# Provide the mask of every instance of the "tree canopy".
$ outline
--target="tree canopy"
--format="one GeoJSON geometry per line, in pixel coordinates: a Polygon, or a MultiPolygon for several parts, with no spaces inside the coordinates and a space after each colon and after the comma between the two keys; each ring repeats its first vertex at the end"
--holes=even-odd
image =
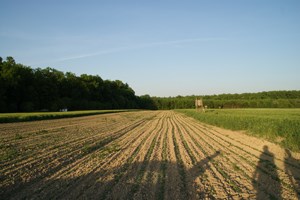
{"type": "Polygon", "coordinates": [[[155,108],[149,102],[149,98],[141,97],[136,96],[134,90],[128,84],[118,80],[104,80],[99,76],[83,74],[77,77],[74,73],[68,72],[64,73],[55,69],[49,67],[44,69],[39,68],[35,69],[16,63],[12,57],[7,57],[6,60],[0,59],[0,112],[18,112],[39,111],[43,110],[54,111],[64,108],[71,110],[102,109],[120,109],[143,108],[155,108]]]}
{"type": "MultiPolygon", "coordinates": [[[[169,109],[194,108],[194,102],[197,96],[157,97],[151,97],[148,95],[136,96],[134,91],[128,84],[118,80],[103,80],[100,76],[83,74],[78,76],[71,72],[62,72],[50,67],[43,69],[39,68],[35,69],[21,64],[16,63],[13,57],[7,57],[5,60],[0,57],[0,112],[12,112],[49,111],[57,111],[64,108],[71,110],[110,109],[169,109]]],[[[202,98],[205,105],[211,108],[300,108],[300,91],[274,91],[254,93],[210,95],[198,96],[202,98]]]]}
{"type": "Polygon", "coordinates": [[[291,91],[274,91],[253,93],[233,94],[206,95],[201,96],[189,96],[181,97],[183,96],[171,97],[152,97],[153,100],[158,109],[172,109],[191,108],[195,108],[195,101],[196,97],[199,97],[203,99],[203,103],[209,108],[300,108],[300,91],[293,90],[291,91]]]}

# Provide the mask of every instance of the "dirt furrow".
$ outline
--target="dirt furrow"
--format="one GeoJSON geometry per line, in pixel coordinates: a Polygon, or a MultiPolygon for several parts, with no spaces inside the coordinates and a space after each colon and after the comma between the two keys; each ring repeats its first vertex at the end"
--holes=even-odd
{"type": "MultiPolygon", "coordinates": [[[[210,199],[213,198],[227,198],[229,199],[236,195],[236,194],[229,184],[227,184],[228,181],[224,175],[223,171],[216,166],[216,160],[220,154],[219,150],[213,149],[211,147],[205,148],[203,144],[199,143],[195,136],[190,134],[190,130],[186,129],[186,125],[182,126],[182,130],[184,130],[185,136],[184,138],[188,141],[190,146],[198,148],[194,154],[196,155],[202,153],[201,157],[198,159],[199,164],[196,168],[200,167],[200,172],[205,174],[201,178],[202,183],[206,189],[210,193],[200,191],[199,196],[205,196],[210,199]]],[[[179,124],[183,123],[177,120],[179,124]]]]}
{"type": "MultiPolygon", "coordinates": [[[[115,160],[110,163],[102,170],[104,173],[97,177],[97,182],[102,183],[100,187],[95,187],[95,185],[91,186],[86,190],[85,194],[81,194],[80,196],[72,196],[78,198],[84,198],[85,196],[89,196],[89,194],[93,194],[99,196],[103,199],[110,197],[114,193],[112,192],[119,183],[126,179],[130,170],[131,170],[133,165],[136,166],[134,163],[139,155],[139,153],[144,145],[148,143],[149,139],[154,134],[152,134],[157,126],[163,126],[160,119],[154,123],[158,125],[144,131],[143,138],[136,140],[131,144],[127,150],[123,150],[122,154],[115,160]]],[[[126,187],[124,188],[129,189],[127,187],[126,187]]]]}
{"type": "Polygon", "coordinates": [[[179,176],[180,180],[181,181],[177,183],[180,185],[180,190],[181,198],[193,198],[194,194],[195,194],[193,190],[189,191],[189,189],[194,189],[190,187],[190,178],[187,173],[187,163],[184,162],[191,162],[191,161],[187,159],[187,157],[186,153],[180,143],[180,140],[178,136],[178,130],[174,121],[174,117],[172,115],[171,121],[170,119],[171,126],[173,146],[174,146],[174,151],[176,158],[176,162],[179,176]]]}
{"type": "MultiPolygon", "coordinates": [[[[97,115],[90,116],[71,118],[57,119],[51,120],[47,120],[28,122],[9,123],[5,124],[1,124],[0,128],[0,132],[4,133],[1,137],[1,138],[6,136],[11,137],[12,137],[15,132],[28,133],[33,132],[33,133],[37,131],[38,130],[46,130],[50,131],[54,129],[58,129],[63,127],[82,126],[87,126],[92,125],[91,122],[94,123],[98,124],[100,122],[104,122],[107,120],[102,120],[106,118],[114,119],[117,121],[126,116],[128,116],[128,113],[117,113],[115,114],[111,113],[113,114],[97,115]]],[[[136,113],[132,115],[138,115],[138,113],[136,113]]]]}
{"type": "MultiPolygon", "coordinates": [[[[186,186],[188,195],[187,197],[190,199],[198,199],[199,197],[199,193],[198,195],[197,190],[198,186],[196,185],[195,184],[196,174],[190,173],[196,168],[194,168],[197,163],[197,160],[194,153],[192,152],[190,147],[187,142],[186,138],[183,137],[183,131],[176,118],[174,115],[173,119],[173,123],[176,131],[175,132],[175,136],[176,140],[178,143],[179,151],[184,165],[186,186]]],[[[197,170],[193,172],[197,172],[197,170]]]]}
{"type": "MultiPolygon", "coordinates": [[[[53,184],[52,179],[56,180],[65,179],[64,185],[58,189],[62,192],[61,193],[60,197],[66,194],[70,193],[74,190],[74,186],[81,185],[87,185],[83,183],[88,183],[93,177],[95,173],[98,173],[99,169],[103,169],[107,165],[114,160],[121,154],[123,150],[127,149],[133,142],[143,135],[144,132],[141,132],[142,129],[146,129],[144,128],[149,126],[149,122],[144,125],[139,127],[140,129],[133,130],[139,134],[133,134],[129,132],[123,136],[125,138],[119,138],[106,146],[106,147],[100,150],[94,152],[61,170],[57,173],[47,179],[49,180],[49,184],[43,186],[48,190],[53,184]],[[80,176],[81,174],[87,174],[84,176],[80,176]],[[77,177],[76,174],[79,174],[77,177]]],[[[60,196],[55,196],[56,199],[60,196]]],[[[46,197],[49,197],[48,193],[46,197]]]]}
{"type": "MultiPolygon", "coordinates": [[[[287,165],[296,169],[300,169],[300,166],[298,162],[293,161],[289,161],[289,159],[287,158],[281,158],[284,153],[283,152],[284,150],[278,146],[269,142],[261,140],[260,143],[263,143],[263,145],[259,145],[263,150],[265,146],[268,146],[268,152],[257,149],[257,145],[253,145],[256,147],[252,147],[250,141],[248,144],[246,143],[247,139],[243,139],[246,141],[240,141],[231,136],[232,132],[228,132],[231,133],[230,135],[227,134],[225,135],[213,129],[209,129],[205,126],[204,125],[204,129],[208,132],[216,136],[229,143],[233,146],[239,149],[245,153],[249,154],[254,157],[259,158],[260,155],[264,155],[266,161],[267,160],[274,160],[274,164],[276,165],[279,170],[284,171],[285,166],[287,165]],[[274,152],[275,154],[277,156],[274,156],[274,152]]],[[[235,136],[240,134],[234,134],[234,136],[235,136]]],[[[254,140],[252,137],[252,141],[254,140]]],[[[294,155],[298,155],[296,154],[294,153],[294,155]]],[[[256,137],[255,140],[257,140],[256,137]]]]}
{"type": "MultiPolygon", "coordinates": [[[[44,147],[40,148],[40,145],[36,145],[35,149],[31,149],[28,146],[25,148],[30,149],[31,152],[24,155],[20,155],[20,157],[9,162],[7,162],[1,166],[4,173],[7,169],[8,170],[13,167],[16,170],[18,166],[22,166],[27,164],[31,164],[32,161],[46,157],[50,154],[55,154],[59,152],[64,153],[66,153],[63,151],[70,151],[70,148],[74,147],[78,147],[84,143],[88,143],[89,141],[93,141],[98,138],[105,137],[105,135],[111,134],[112,131],[117,132],[115,131],[121,128],[117,127],[114,127],[114,129],[109,132],[99,132],[102,130],[96,131],[98,132],[97,134],[93,133],[89,133],[88,135],[79,134],[82,133],[78,131],[74,133],[75,132],[70,132],[69,130],[63,131],[67,138],[56,138],[55,135],[51,136],[50,140],[54,138],[53,142],[52,142],[47,139],[46,147],[44,147]],[[56,140],[60,140],[57,143],[56,140]]],[[[82,132],[86,133],[86,131],[82,129],[82,132]]],[[[45,141],[45,138],[42,139],[45,141]]],[[[39,142],[38,140],[37,143],[39,142]]],[[[20,149],[22,148],[21,146],[20,149]]],[[[25,151],[27,150],[22,150],[25,151]]]]}
{"type": "MultiPolygon", "coordinates": [[[[214,143],[216,141],[212,141],[207,138],[207,134],[204,134],[200,128],[201,138],[201,139],[204,143],[203,147],[204,146],[208,146],[212,149],[218,148],[222,148],[223,152],[221,155],[221,156],[223,159],[224,160],[220,162],[216,162],[216,164],[219,170],[224,177],[228,179],[229,177],[229,185],[238,192],[241,188],[241,186],[244,187],[247,185],[249,185],[247,186],[251,185],[251,181],[250,184],[249,183],[249,175],[245,177],[238,175],[234,175],[237,173],[231,172],[230,171],[232,167],[233,169],[235,165],[236,167],[236,163],[231,163],[232,166],[228,165],[226,166],[227,160],[228,162],[226,155],[228,154],[222,145],[220,146],[214,143]],[[235,181],[236,178],[234,177],[238,177],[239,182],[235,181]],[[240,181],[243,184],[239,184],[240,181]],[[242,177],[243,179],[241,180],[242,177]],[[245,183],[247,183],[248,181],[248,184],[245,183]],[[225,157],[225,161],[224,159],[225,157]]],[[[249,192],[248,192],[250,196],[252,195],[251,188],[248,188],[249,192]]],[[[245,194],[241,194],[245,197],[247,197],[247,193],[243,193],[245,194]]]]}
{"type": "Polygon", "coordinates": [[[168,150],[167,146],[168,134],[170,129],[170,125],[168,122],[168,118],[170,117],[170,113],[168,113],[168,114],[165,118],[165,128],[163,132],[159,149],[158,153],[159,153],[157,161],[159,161],[159,168],[157,168],[157,181],[154,182],[156,183],[155,190],[155,198],[152,199],[157,199],[162,200],[166,198],[166,186],[167,176],[168,156],[168,150]]]}
{"type": "Polygon", "coordinates": [[[162,122],[164,125],[161,130],[158,131],[158,137],[153,150],[153,153],[148,162],[147,168],[145,170],[144,175],[141,181],[144,184],[140,184],[138,192],[135,194],[134,199],[161,199],[156,196],[157,192],[158,192],[159,184],[162,183],[160,179],[164,176],[162,174],[166,172],[160,171],[162,162],[166,162],[166,154],[164,154],[165,156],[164,158],[163,153],[163,146],[164,138],[166,138],[166,134],[168,127],[167,125],[166,127],[166,117],[167,119],[169,113],[164,111],[161,117],[163,121],[162,122]]]}
{"type": "Polygon", "coordinates": [[[169,128],[167,134],[166,140],[167,144],[166,143],[167,153],[167,161],[166,170],[165,193],[165,199],[181,199],[181,193],[180,189],[182,185],[180,178],[178,167],[175,153],[174,149],[173,136],[172,137],[174,128],[172,123],[171,125],[171,121],[170,117],[165,121],[167,121],[169,128]]]}
{"type": "MultiPolygon", "coordinates": [[[[30,160],[28,161],[23,162],[19,162],[17,166],[12,164],[11,169],[12,167],[15,169],[10,172],[19,171],[25,171],[27,170],[23,167],[30,166],[29,171],[32,167],[33,168],[37,169],[39,166],[43,166],[45,162],[49,164],[50,161],[51,163],[51,158],[48,156],[53,156],[52,160],[53,158],[54,162],[57,158],[62,159],[65,157],[69,158],[74,156],[75,155],[79,156],[83,154],[88,152],[82,152],[82,151],[86,150],[78,147],[82,147],[83,143],[87,143],[87,141],[92,142],[94,142],[97,136],[98,135],[94,136],[90,137],[92,138],[83,138],[80,140],[76,140],[76,142],[72,144],[69,147],[69,145],[65,143],[61,144],[63,146],[67,146],[65,147],[58,148],[61,146],[57,146],[59,147],[53,149],[54,151],[49,150],[44,152],[39,156],[31,155],[30,160]],[[18,165],[24,168],[23,169],[18,168],[18,165]]],[[[122,130],[115,131],[111,136],[106,136],[109,137],[113,137],[113,135],[118,134],[122,131],[124,131],[124,129],[120,129],[122,130]]],[[[10,170],[9,169],[5,169],[4,168],[3,172],[4,174],[6,170],[10,170]]],[[[137,126],[141,124],[139,123],[135,125],[133,126],[137,126]]],[[[89,148],[92,149],[92,147],[89,148]]],[[[101,136],[104,138],[102,135],[101,136]]]]}
{"type": "MultiPolygon", "coordinates": [[[[82,145],[75,147],[75,150],[70,153],[66,154],[61,153],[60,155],[55,155],[51,161],[51,157],[47,159],[42,162],[40,161],[42,160],[36,160],[37,164],[42,167],[39,171],[36,170],[38,170],[37,166],[30,166],[30,169],[33,167],[34,171],[29,171],[29,168],[27,172],[27,173],[31,173],[30,174],[26,176],[31,178],[31,180],[20,182],[18,184],[14,184],[13,190],[19,190],[18,188],[24,187],[22,186],[24,185],[28,185],[28,182],[32,183],[37,183],[45,177],[50,176],[50,175],[55,173],[72,163],[77,161],[77,160],[82,158],[86,155],[102,147],[126,133],[126,132],[135,128],[139,126],[142,122],[137,123],[139,124],[134,124],[134,126],[130,125],[130,126],[124,129],[122,129],[118,131],[114,134],[105,138],[98,142],[96,148],[90,147],[92,148],[88,151],[82,152],[82,145]]],[[[6,189],[6,193],[7,192],[11,191],[8,189],[6,189]]],[[[23,168],[22,173],[26,172],[23,168]]],[[[20,178],[23,176],[17,176],[16,177],[20,178]]],[[[50,154],[50,156],[54,156],[52,155],[50,154]]]]}
{"type": "MultiPolygon", "coordinates": [[[[91,137],[96,137],[101,136],[103,131],[96,129],[94,131],[92,127],[87,129],[82,127],[77,127],[79,128],[69,130],[69,129],[61,129],[57,130],[60,132],[59,137],[57,137],[53,134],[53,135],[49,132],[45,130],[39,131],[37,133],[42,135],[41,140],[37,140],[31,143],[26,142],[26,146],[19,146],[15,144],[12,144],[5,142],[5,145],[10,145],[12,150],[16,149],[16,152],[20,152],[19,154],[15,155],[13,160],[4,162],[6,163],[0,163],[1,169],[5,169],[5,166],[12,166],[16,163],[21,164],[21,161],[26,162],[34,157],[41,156],[44,154],[48,155],[50,150],[57,149],[63,150],[67,145],[71,145],[73,144],[77,146],[75,142],[80,142],[85,139],[87,140],[91,137]],[[44,138],[44,132],[48,133],[47,135],[51,136],[51,137],[44,138]],[[98,133],[100,132],[101,134],[94,134],[95,132],[98,133]],[[91,129],[92,131],[88,130],[91,129]]],[[[122,123],[126,125],[128,122],[128,120],[122,123]]],[[[113,130],[111,128],[105,133],[110,133],[108,132],[113,130]]],[[[109,127],[113,127],[115,127],[111,123],[109,127]]],[[[87,123],[86,127],[87,126],[92,123],[87,123]]],[[[92,124],[96,124],[93,121],[92,124]]],[[[13,167],[16,168],[16,166],[13,167]]]]}
{"type": "Polygon", "coordinates": [[[0,163],[0,199],[160,199],[300,199],[300,154],[283,149],[277,145],[258,138],[255,138],[240,132],[226,130],[201,123],[191,118],[173,111],[140,111],[133,112],[44,121],[6,124],[0,125],[0,138],[1,148],[12,149],[16,148],[17,153],[5,158],[1,152],[2,159],[0,163]],[[5,140],[10,146],[5,147],[5,140]],[[22,134],[16,134],[24,129],[22,134]]]}
{"type": "Polygon", "coordinates": [[[187,135],[185,128],[181,126],[181,125],[177,120],[177,125],[180,130],[180,132],[179,133],[184,146],[188,153],[192,162],[192,168],[189,169],[189,173],[193,178],[194,188],[196,189],[198,198],[203,199],[205,198],[214,199],[215,190],[214,188],[216,184],[215,183],[220,181],[221,180],[215,178],[210,172],[209,165],[208,165],[210,161],[203,152],[199,150],[192,140],[187,135]]]}
{"type": "MultiPolygon", "coordinates": [[[[244,157],[241,156],[238,150],[232,150],[232,144],[224,144],[224,140],[220,139],[213,138],[214,134],[211,133],[211,131],[207,132],[202,127],[198,127],[198,123],[194,123],[188,122],[188,125],[193,125],[197,126],[198,130],[204,134],[201,135],[205,137],[210,141],[208,142],[214,146],[220,145],[219,148],[223,148],[223,151],[225,151],[224,157],[226,161],[230,161],[232,166],[222,166],[223,169],[232,169],[241,173],[238,178],[244,177],[242,182],[250,188],[251,188],[251,183],[257,183],[252,185],[255,187],[260,189],[258,190],[264,190],[257,195],[263,195],[260,193],[268,193],[269,196],[280,196],[279,192],[281,191],[273,188],[283,188],[282,196],[291,197],[293,192],[291,190],[291,186],[287,183],[283,181],[277,182],[281,179],[274,175],[277,174],[276,166],[274,164],[270,165],[271,169],[266,169],[265,166],[258,164],[254,161],[247,161],[251,156],[248,155],[244,157]],[[265,186],[269,184],[262,184],[257,182],[254,178],[250,178],[256,173],[259,173],[261,177],[260,179],[268,179],[268,182],[273,182],[273,186],[271,189],[265,186]],[[249,166],[242,165],[239,163],[245,163],[249,166]],[[272,178],[269,181],[269,175],[272,178]],[[258,184],[260,186],[254,186],[258,184]]],[[[262,180],[258,182],[263,182],[262,180]]],[[[261,161],[261,159],[257,161],[261,161]]],[[[228,163],[224,162],[222,163],[228,163]]]]}
{"type": "Polygon", "coordinates": [[[216,142],[218,142],[218,141],[215,140],[219,140],[219,142],[228,143],[223,145],[232,153],[231,156],[236,156],[241,158],[248,163],[255,168],[256,167],[261,171],[264,173],[268,174],[270,176],[275,180],[273,181],[280,181],[283,187],[286,187],[287,189],[291,189],[288,176],[285,172],[276,165],[276,162],[272,161],[272,157],[274,161],[274,158],[274,157],[270,156],[270,151],[267,155],[263,152],[260,157],[257,156],[250,152],[247,152],[241,148],[237,147],[234,151],[232,151],[232,148],[236,147],[227,141],[222,140],[221,138],[215,137],[216,135],[210,131],[206,130],[204,130],[208,132],[207,136],[209,135],[211,139],[212,139],[216,142]],[[226,147],[230,145],[230,149],[226,147]],[[243,155],[243,153],[247,153],[247,155],[243,155]],[[256,164],[259,163],[259,165],[256,164]],[[241,152],[238,151],[243,151],[241,152]]]}
{"type": "MultiPolygon", "coordinates": [[[[65,188],[62,191],[61,195],[54,197],[56,198],[64,196],[69,196],[69,198],[76,198],[81,195],[81,191],[89,191],[91,187],[96,187],[90,184],[94,182],[96,183],[100,182],[100,178],[104,176],[111,168],[111,163],[118,161],[133,143],[137,145],[139,144],[139,138],[145,136],[145,132],[144,129],[147,129],[149,122],[144,125],[139,127],[140,128],[130,130],[125,136],[130,136],[126,138],[130,141],[124,141],[124,138],[122,138],[124,146],[120,146],[121,148],[116,151],[113,151],[109,157],[101,158],[99,163],[93,156],[87,163],[83,162],[79,163],[78,165],[74,166],[67,171],[67,173],[61,174],[61,176],[57,175],[56,179],[63,179],[61,178],[67,179],[70,184],[65,188]],[[79,175],[83,173],[85,175],[75,177],[71,177],[73,176],[74,172],[79,174],[79,175]],[[106,158],[108,160],[102,160],[106,158]],[[93,162],[96,160],[96,163],[93,162]],[[135,133],[138,132],[138,134],[135,133]]],[[[113,142],[119,143],[117,140],[113,142]]],[[[110,148],[111,144],[110,145],[106,148],[110,148]]],[[[103,155],[99,152],[101,157],[103,155]]]]}
{"type": "Polygon", "coordinates": [[[146,169],[150,162],[150,159],[152,155],[158,136],[160,132],[163,128],[163,119],[161,119],[160,122],[159,126],[153,124],[154,129],[151,131],[150,136],[140,150],[137,155],[129,169],[127,173],[122,179],[116,186],[112,192],[112,198],[115,199],[133,199],[135,194],[139,189],[142,182],[143,177],[146,171],[146,169]],[[122,194],[121,196],[117,195],[115,194],[122,194]],[[130,184],[128,184],[128,181],[130,181],[130,184]],[[122,191],[121,193],[117,191],[122,191]]]}

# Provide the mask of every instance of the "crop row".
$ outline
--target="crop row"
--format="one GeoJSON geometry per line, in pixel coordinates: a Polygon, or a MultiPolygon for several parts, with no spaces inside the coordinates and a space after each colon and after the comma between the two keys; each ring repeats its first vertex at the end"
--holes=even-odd
{"type": "MultiPolygon", "coordinates": [[[[299,174],[300,166],[296,159],[286,159],[280,155],[285,151],[273,144],[237,132],[229,131],[203,124],[191,118],[173,111],[158,111],[154,112],[121,113],[108,116],[100,116],[91,118],[79,127],[75,124],[64,128],[49,129],[44,135],[55,136],[61,134],[67,134],[68,136],[60,138],[55,148],[51,147],[54,143],[50,142],[43,152],[34,151],[2,163],[1,191],[6,191],[0,195],[7,198],[54,199],[88,199],[92,198],[103,199],[242,199],[279,199],[283,198],[294,199],[299,198],[299,174]],[[27,173],[29,179],[23,179],[27,173]],[[30,154],[37,157],[29,157],[30,154]],[[270,148],[265,148],[266,144],[270,148]]],[[[43,138],[33,134],[29,127],[23,138],[16,140],[6,135],[6,139],[17,145],[24,145],[23,139],[33,143],[32,136],[41,142],[43,138]]]]}
{"type": "Polygon", "coordinates": [[[248,109],[226,110],[209,110],[205,113],[201,113],[191,109],[189,110],[176,110],[179,112],[183,113],[196,119],[202,122],[221,127],[233,130],[246,130],[250,133],[255,135],[269,140],[273,142],[279,142],[282,146],[290,149],[296,151],[300,151],[300,119],[299,121],[300,113],[299,109],[284,110],[258,109],[246,110],[248,109]]]}

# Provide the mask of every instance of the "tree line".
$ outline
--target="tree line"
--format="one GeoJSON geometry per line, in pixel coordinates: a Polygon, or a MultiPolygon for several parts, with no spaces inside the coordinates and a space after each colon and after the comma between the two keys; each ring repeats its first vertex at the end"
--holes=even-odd
{"type": "Polygon", "coordinates": [[[296,90],[292,90],[290,91],[273,91],[253,93],[233,94],[206,95],[202,96],[188,96],[166,97],[152,97],[157,109],[172,109],[191,108],[195,108],[195,100],[197,97],[203,99],[203,104],[209,108],[300,108],[300,91],[296,90]]]}
{"type": "Polygon", "coordinates": [[[4,61],[0,56],[0,112],[20,112],[43,111],[57,111],[66,108],[70,110],[111,109],[120,109],[153,108],[152,102],[149,96],[136,96],[134,91],[128,84],[118,80],[113,81],[109,80],[104,80],[99,76],[83,74],[77,77],[74,73],[68,72],[64,73],[53,68],[48,67],[44,69],[38,68],[36,69],[16,63],[13,57],[8,57],[4,61]]]}
{"type": "Polygon", "coordinates": [[[55,69],[49,67],[44,69],[38,68],[33,70],[31,67],[16,63],[13,57],[8,57],[4,61],[0,56],[0,112],[20,112],[43,111],[56,111],[66,108],[70,110],[112,109],[169,109],[194,108],[195,98],[199,97],[203,99],[203,103],[209,108],[300,108],[300,91],[293,90],[291,91],[274,91],[254,93],[230,94],[195,96],[159,97],[151,97],[148,95],[136,96],[134,91],[128,84],[118,80],[103,80],[99,75],[91,75],[83,74],[77,77],[74,73],[68,72],[64,73],[55,69]]]}

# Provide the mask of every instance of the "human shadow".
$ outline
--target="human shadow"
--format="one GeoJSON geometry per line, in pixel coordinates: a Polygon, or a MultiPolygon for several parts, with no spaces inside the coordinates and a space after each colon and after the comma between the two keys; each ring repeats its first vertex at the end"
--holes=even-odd
{"type": "MultiPolygon", "coordinates": [[[[206,177],[202,175],[210,168],[209,163],[215,158],[219,155],[220,155],[220,151],[216,151],[213,155],[208,156],[200,161],[189,170],[189,172],[193,178],[194,179],[198,177],[199,177],[200,181],[204,182],[206,181],[206,177]]],[[[214,199],[216,198],[211,194],[210,188],[204,188],[206,189],[202,190],[198,193],[198,197],[201,199],[207,199],[205,198],[214,199]]]]}
{"type": "Polygon", "coordinates": [[[253,175],[253,185],[256,190],[256,199],[260,200],[271,199],[282,199],[281,194],[281,190],[282,190],[279,178],[274,160],[274,154],[269,151],[268,146],[265,145],[263,148],[263,152],[261,154],[255,171],[253,175]]]}
{"type": "Polygon", "coordinates": [[[189,170],[189,172],[190,172],[196,177],[200,175],[200,174],[205,172],[209,167],[209,162],[211,161],[220,154],[220,151],[216,151],[213,155],[208,156],[200,161],[189,170]]]}
{"type": "Polygon", "coordinates": [[[298,199],[300,199],[300,166],[299,168],[300,161],[296,159],[292,156],[290,151],[286,149],[285,152],[286,152],[285,163],[285,170],[288,175],[289,179],[290,179],[290,183],[291,183],[294,190],[297,195],[298,199]]]}
{"type": "MultiPolygon", "coordinates": [[[[75,176],[69,176],[69,178],[41,178],[38,182],[36,179],[7,187],[1,187],[0,199],[170,199],[197,199],[191,193],[196,193],[192,183],[197,179],[204,182],[207,181],[202,176],[205,172],[210,167],[209,163],[221,153],[218,151],[213,154],[206,157],[194,164],[192,168],[188,169],[184,167],[181,172],[179,162],[166,161],[166,162],[154,160],[141,162],[127,163],[104,169],[95,169],[83,175],[75,176]],[[187,184],[186,190],[182,193],[177,191],[183,184],[187,184]],[[161,181],[157,176],[162,176],[165,172],[165,181],[161,181]],[[182,173],[185,174],[184,179],[181,179],[182,173]],[[175,173],[171,170],[175,168],[175,173]],[[166,168],[161,167],[165,164],[166,168]],[[163,190],[163,194],[159,192],[163,190]],[[143,177],[142,182],[140,177],[143,177]],[[175,194],[172,193],[177,193],[177,197],[175,194]]],[[[212,199],[216,199],[205,192],[204,188],[203,191],[198,192],[197,196],[201,199],[207,198],[212,199]]]]}

